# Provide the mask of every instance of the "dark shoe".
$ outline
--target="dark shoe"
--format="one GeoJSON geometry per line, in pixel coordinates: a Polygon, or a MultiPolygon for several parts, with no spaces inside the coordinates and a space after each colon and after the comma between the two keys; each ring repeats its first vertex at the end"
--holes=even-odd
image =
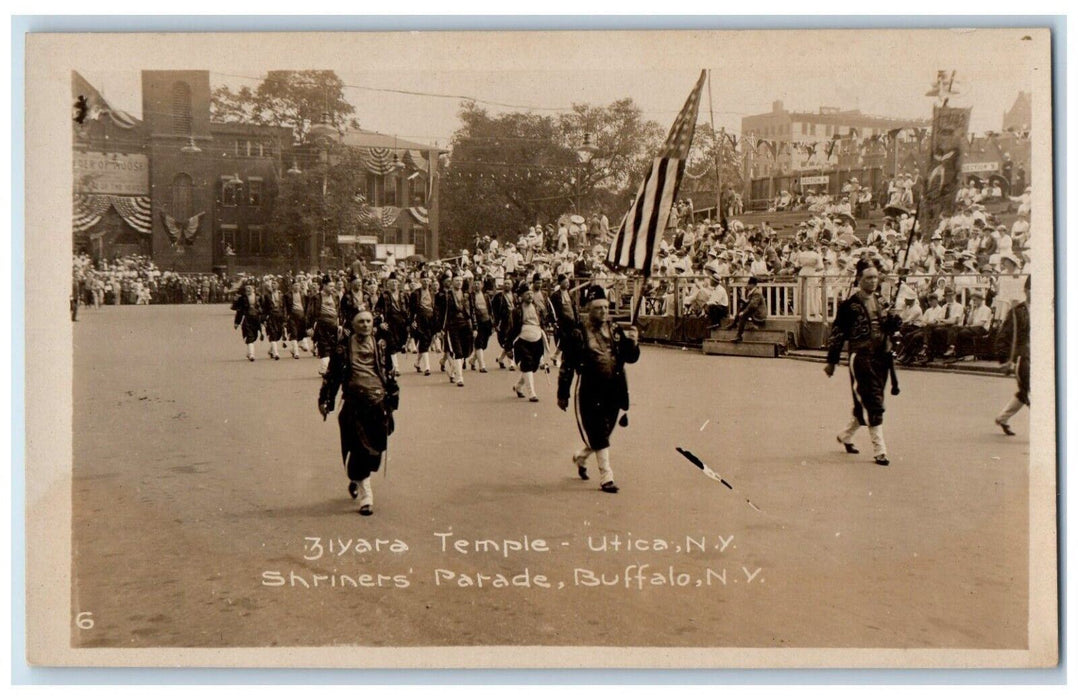
{"type": "Polygon", "coordinates": [[[518,398],[525,398],[525,394],[517,387],[515,386],[514,385],[513,390],[516,394],[518,398]]]}
{"type": "Polygon", "coordinates": [[[837,441],[844,446],[846,452],[850,454],[859,454],[859,450],[851,443],[846,443],[842,441],[841,437],[835,436],[837,441]]]}
{"type": "Polygon", "coordinates": [[[358,483],[354,481],[350,481],[348,487],[348,492],[354,501],[358,496],[358,483]]]}
{"type": "Polygon", "coordinates": [[[430,376],[431,373],[429,369],[425,371],[424,372],[424,376],[430,376]]]}
{"type": "Polygon", "coordinates": [[[501,360],[500,359],[497,361],[500,369],[506,369],[506,367],[505,363],[501,360]]]}
{"type": "Polygon", "coordinates": [[[511,364],[508,368],[510,372],[511,371],[516,371],[516,366],[511,364]]]}
{"type": "Polygon", "coordinates": [[[419,364],[415,364],[414,367],[417,373],[423,372],[419,364]]]}
{"type": "Polygon", "coordinates": [[[456,386],[461,387],[465,386],[464,385],[464,381],[460,380],[456,382],[456,386]]]}
{"type": "Polygon", "coordinates": [[[575,457],[574,462],[577,468],[579,478],[583,480],[589,480],[590,478],[587,471],[587,467],[584,465],[579,463],[575,457]]]}
{"type": "Polygon", "coordinates": [[[488,373],[488,371],[486,368],[482,368],[478,370],[480,374],[481,373],[488,373]]]}
{"type": "Polygon", "coordinates": [[[368,505],[362,505],[359,510],[360,515],[365,516],[369,516],[373,515],[373,511],[372,506],[368,505]]]}
{"type": "Polygon", "coordinates": [[[252,356],[248,356],[247,359],[252,362],[256,361],[254,360],[256,359],[252,356]]]}
{"type": "Polygon", "coordinates": [[[884,466],[889,466],[889,461],[886,455],[878,455],[874,457],[874,461],[877,465],[884,466]]]}
{"type": "Polygon", "coordinates": [[[731,342],[735,343],[739,343],[743,342],[743,338],[739,335],[740,336],[735,337],[731,342]]]}
{"type": "Polygon", "coordinates": [[[607,493],[615,494],[619,492],[619,489],[613,481],[607,482],[601,485],[600,490],[607,493]]]}
{"type": "Polygon", "coordinates": [[[1011,428],[1008,423],[1004,422],[997,418],[994,422],[1001,428],[1005,435],[1009,436],[1013,436],[1016,434],[1011,428]]]}
{"type": "Polygon", "coordinates": [[[539,400],[538,396],[531,396],[533,397],[529,397],[529,402],[539,402],[539,400]]]}

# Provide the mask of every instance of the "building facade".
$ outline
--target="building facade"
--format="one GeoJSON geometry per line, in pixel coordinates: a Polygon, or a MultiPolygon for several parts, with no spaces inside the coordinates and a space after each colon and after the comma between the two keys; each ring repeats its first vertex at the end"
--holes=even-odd
{"type": "Polygon", "coordinates": [[[748,182],[755,178],[786,175],[805,170],[880,168],[901,168],[910,143],[918,141],[918,134],[930,127],[930,120],[897,119],[864,114],[857,110],[845,110],[835,107],[820,107],[817,112],[786,111],[782,101],[774,101],[771,112],[743,117],[741,126],[742,142],[746,147],[744,180],[748,182]]]}
{"type": "Polygon", "coordinates": [[[362,251],[368,257],[383,257],[391,250],[398,255],[418,253],[432,258],[438,255],[437,149],[372,132],[348,132],[340,137],[340,146],[356,150],[364,166],[362,191],[357,215],[335,241],[315,231],[298,246],[273,229],[274,203],[290,172],[299,166],[318,167],[318,148],[294,144],[291,128],[210,121],[211,89],[208,71],[142,71],[142,120],[110,107],[102,95],[78,73],[73,74],[72,87],[75,113],[73,143],[73,246],[101,259],[136,253],[148,256],[162,269],[191,272],[316,268],[346,260],[362,251]]]}

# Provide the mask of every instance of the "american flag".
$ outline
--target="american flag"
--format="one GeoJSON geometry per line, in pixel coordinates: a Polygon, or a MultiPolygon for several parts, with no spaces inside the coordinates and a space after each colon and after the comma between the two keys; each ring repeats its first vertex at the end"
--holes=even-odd
{"type": "Polygon", "coordinates": [[[623,219],[608,253],[607,262],[613,267],[638,269],[648,275],[651,271],[659,240],[666,227],[672,206],[675,201],[693,138],[702,90],[707,71],[701,71],[700,77],[673,125],[660,155],[653,160],[652,166],[640,187],[633,204],[623,219]]]}

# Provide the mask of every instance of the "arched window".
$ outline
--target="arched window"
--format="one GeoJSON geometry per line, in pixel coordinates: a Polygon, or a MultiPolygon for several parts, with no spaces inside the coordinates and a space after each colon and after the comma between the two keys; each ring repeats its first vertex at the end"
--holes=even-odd
{"type": "Polygon", "coordinates": [[[172,105],[173,127],[175,133],[190,135],[192,130],[191,90],[187,82],[175,82],[172,88],[172,105]]]}
{"type": "Polygon", "coordinates": [[[173,178],[171,186],[171,216],[178,221],[185,222],[194,214],[193,189],[193,181],[190,175],[183,173],[179,173],[173,178]]]}

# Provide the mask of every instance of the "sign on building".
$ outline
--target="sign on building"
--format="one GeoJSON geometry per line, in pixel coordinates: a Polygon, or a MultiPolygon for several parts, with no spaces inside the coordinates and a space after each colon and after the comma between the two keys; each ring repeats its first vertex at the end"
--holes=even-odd
{"type": "Polygon", "coordinates": [[[377,244],[375,247],[375,255],[376,259],[383,260],[387,258],[391,250],[397,260],[401,260],[414,254],[415,250],[414,244],[377,244]]]}
{"type": "Polygon", "coordinates": [[[998,171],[1000,167],[998,162],[976,162],[974,163],[963,163],[961,169],[963,174],[978,173],[993,172],[998,171]]]}
{"type": "Polygon", "coordinates": [[[148,157],[142,154],[127,154],[92,152],[76,152],[73,159],[74,171],[74,189],[77,194],[150,195],[148,157]]]}
{"type": "Polygon", "coordinates": [[[829,175],[818,175],[816,176],[802,176],[800,179],[800,184],[802,187],[816,185],[829,185],[829,175]]]}
{"type": "Polygon", "coordinates": [[[376,245],[378,241],[378,236],[368,235],[340,234],[336,237],[339,244],[368,245],[376,245]]]}

